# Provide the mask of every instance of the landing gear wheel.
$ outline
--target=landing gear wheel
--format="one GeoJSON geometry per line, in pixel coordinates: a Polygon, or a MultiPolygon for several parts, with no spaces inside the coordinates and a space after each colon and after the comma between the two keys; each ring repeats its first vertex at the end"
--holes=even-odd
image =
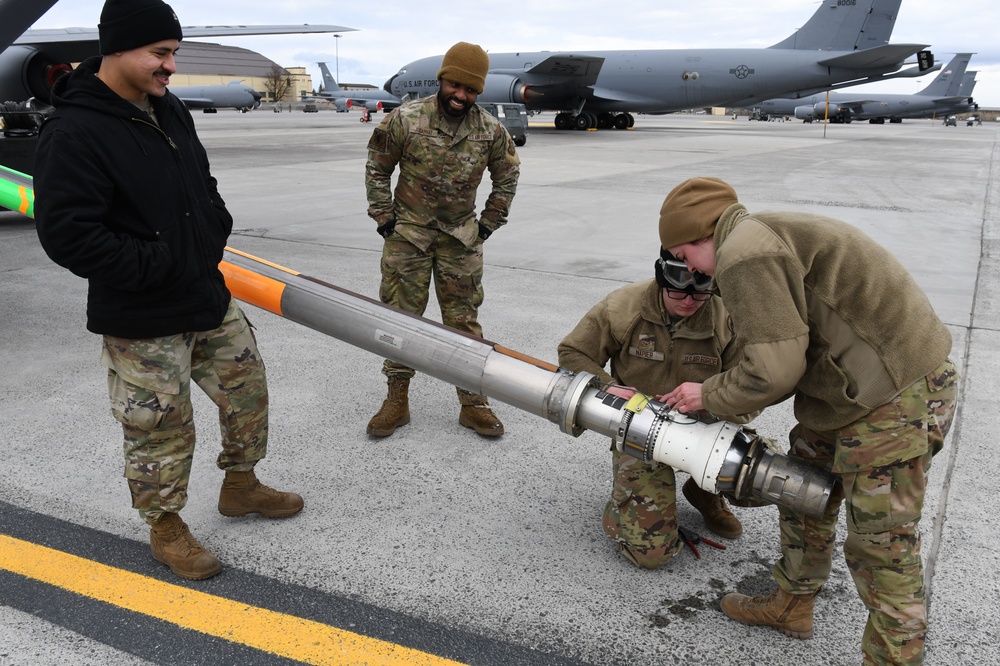
{"type": "Polygon", "coordinates": [[[628,128],[630,126],[629,122],[629,118],[628,114],[622,113],[615,116],[613,121],[613,125],[615,129],[623,130],[628,128]]]}
{"type": "Polygon", "coordinates": [[[574,118],[574,127],[578,130],[586,130],[593,126],[592,122],[593,118],[587,113],[581,113],[574,118]]]}
{"type": "Polygon", "coordinates": [[[555,118],[555,125],[556,129],[565,130],[570,129],[574,126],[573,117],[570,113],[558,113],[555,118]]]}

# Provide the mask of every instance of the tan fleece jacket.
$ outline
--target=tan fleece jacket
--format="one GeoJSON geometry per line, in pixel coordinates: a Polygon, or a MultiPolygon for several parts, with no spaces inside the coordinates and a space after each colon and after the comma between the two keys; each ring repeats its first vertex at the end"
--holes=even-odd
{"type": "Polygon", "coordinates": [[[736,366],[703,382],[704,407],[715,413],[744,412],[761,409],[795,393],[795,418],[805,426],[816,431],[833,431],[867,415],[943,362],[951,350],[951,337],[919,286],[895,257],[855,227],[834,219],[805,213],[765,212],[750,216],[740,203],[726,209],[715,230],[716,285],[729,311],[742,355],[736,366]]]}
{"type": "MultiPolygon", "coordinates": [[[[574,372],[590,372],[604,382],[634,387],[648,396],[664,394],[683,382],[701,382],[735,364],[735,354],[728,316],[718,296],[707,302],[693,315],[680,320],[672,330],[667,321],[660,288],[654,279],[628,285],[609,294],[591,309],[558,346],[559,366],[574,372]],[[610,361],[611,373],[604,371],[610,361]]],[[[722,418],[744,424],[754,415],[742,417],[716,413],[722,418]]]]}

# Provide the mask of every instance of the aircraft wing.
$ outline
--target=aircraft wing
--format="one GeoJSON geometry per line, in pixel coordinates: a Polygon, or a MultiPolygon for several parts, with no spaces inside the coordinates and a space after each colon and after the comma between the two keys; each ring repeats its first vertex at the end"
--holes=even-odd
{"type": "MultiPolygon", "coordinates": [[[[69,27],[69,28],[28,30],[20,37],[12,42],[16,45],[30,46],[44,52],[52,60],[60,62],[78,62],[98,53],[99,36],[96,28],[69,27]]],[[[184,37],[188,39],[207,37],[317,33],[337,33],[357,30],[349,27],[330,25],[229,25],[207,26],[182,26],[184,37]]]]}
{"type": "Polygon", "coordinates": [[[491,68],[490,75],[505,75],[522,78],[536,87],[544,87],[551,92],[558,92],[570,95],[578,95],[582,89],[589,88],[596,83],[605,58],[594,56],[577,55],[566,53],[554,53],[527,69],[491,68]]]}
{"type": "Polygon", "coordinates": [[[189,109],[215,108],[218,105],[216,101],[210,98],[202,97],[189,97],[177,96],[189,109]]]}
{"type": "Polygon", "coordinates": [[[859,98],[860,99],[837,99],[836,104],[841,107],[860,108],[866,104],[878,104],[880,100],[859,98]]]}
{"type": "Polygon", "coordinates": [[[572,77],[576,85],[589,86],[596,82],[604,61],[602,57],[567,54],[553,54],[524,72],[533,76],[552,77],[572,77]]]}
{"type": "Polygon", "coordinates": [[[856,51],[826,59],[817,61],[821,65],[831,67],[849,69],[869,69],[887,67],[900,64],[907,58],[925,49],[929,45],[907,44],[888,44],[882,46],[856,51]]]}
{"type": "MultiPolygon", "coordinates": [[[[342,26],[301,24],[303,25],[233,25],[203,26],[182,26],[184,38],[227,36],[237,36],[283,34],[327,33],[356,31],[356,29],[342,26]]],[[[34,29],[25,31],[14,43],[31,45],[50,44],[65,41],[98,41],[98,28],[71,27],[54,29],[34,29]]]]}

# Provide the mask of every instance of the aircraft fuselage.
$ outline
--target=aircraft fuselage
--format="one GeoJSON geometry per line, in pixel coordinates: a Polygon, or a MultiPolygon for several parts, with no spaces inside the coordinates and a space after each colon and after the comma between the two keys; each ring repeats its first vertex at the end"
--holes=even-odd
{"type": "MultiPolygon", "coordinates": [[[[703,106],[721,106],[737,100],[765,100],[789,91],[815,88],[892,72],[899,68],[899,62],[856,70],[823,66],[817,62],[847,53],[782,49],[695,49],[691,50],[593,51],[567,53],[537,52],[490,54],[490,73],[487,79],[487,88],[478,99],[483,102],[521,102],[530,110],[614,112],[665,113],[703,106]],[[574,58],[591,59],[593,67],[600,68],[595,79],[573,69],[574,58]],[[558,57],[565,57],[567,64],[563,72],[555,62],[543,72],[536,66],[558,57]]],[[[398,97],[429,95],[437,90],[436,73],[440,67],[441,55],[418,60],[406,66],[386,83],[386,89],[398,97]]]]}

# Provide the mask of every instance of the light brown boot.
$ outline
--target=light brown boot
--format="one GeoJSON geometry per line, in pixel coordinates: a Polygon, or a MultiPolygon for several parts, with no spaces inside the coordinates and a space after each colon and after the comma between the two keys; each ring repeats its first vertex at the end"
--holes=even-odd
{"type": "Polygon", "coordinates": [[[151,552],[154,559],[168,566],[174,574],[185,579],[196,580],[206,579],[219,573],[223,567],[217,557],[205,548],[195,539],[182,519],[175,513],[164,513],[160,520],[151,526],[150,535],[151,552]]]}
{"type": "Polygon", "coordinates": [[[265,517],[274,518],[288,517],[297,513],[303,508],[304,502],[301,496],[295,493],[278,491],[259,482],[256,477],[254,470],[244,472],[227,471],[219,496],[218,509],[222,515],[232,517],[244,516],[250,513],[257,513],[265,517]]]}
{"type": "Polygon", "coordinates": [[[408,404],[408,390],[409,378],[389,377],[387,382],[388,386],[388,395],[377,414],[369,421],[366,432],[369,436],[384,437],[393,434],[396,428],[410,423],[410,416],[408,404]]]}
{"type": "Polygon", "coordinates": [[[816,594],[792,595],[779,588],[769,595],[752,597],[736,593],[727,594],[721,601],[721,610],[732,619],[747,625],[762,625],[774,627],[787,636],[799,639],[808,639],[813,637],[813,607],[816,594]]]}
{"type": "Polygon", "coordinates": [[[488,437],[497,437],[504,434],[504,426],[492,411],[488,405],[461,405],[459,421],[460,425],[474,430],[477,434],[488,437]]]}
{"type": "Polygon", "coordinates": [[[724,498],[720,495],[715,495],[698,487],[694,480],[689,478],[682,488],[683,494],[690,504],[702,514],[705,525],[708,530],[724,538],[733,539],[738,538],[744,531],[739,520],[728,508],[724,498]]]}

